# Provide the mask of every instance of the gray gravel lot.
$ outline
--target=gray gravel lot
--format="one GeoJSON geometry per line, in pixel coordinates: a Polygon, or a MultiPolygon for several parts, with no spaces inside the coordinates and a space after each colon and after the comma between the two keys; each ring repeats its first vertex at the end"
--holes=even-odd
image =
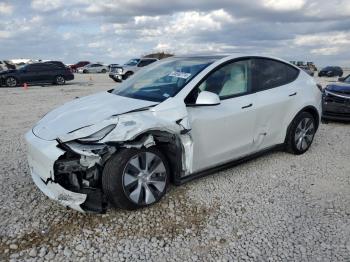
{"type": "Polygon", "coordinates": [[[20,88],[0,88],[0,146],[0,260],[27,261],[83,261],[104,260],[123,261],[127,260],[170,261],[200,260],[223,261],[350,261],[350,124],[333,122],[321,125],[310,150],[302,156],[296,156],[281,152],[273,152],[235,167],[179,187],[172,187],[165,198],[159,203],[149,208],[137,211],[110,210],[105,215],[83,214],[69,210],[50,200],[37,189],[31,180],[26,160],[26,150],[23,134],[48,111],[74,98],[109,89],[116,85],[106,74],[94,75],[76,75],[76,80],[65,86],[30,86],[28,90],[20,88]]]}

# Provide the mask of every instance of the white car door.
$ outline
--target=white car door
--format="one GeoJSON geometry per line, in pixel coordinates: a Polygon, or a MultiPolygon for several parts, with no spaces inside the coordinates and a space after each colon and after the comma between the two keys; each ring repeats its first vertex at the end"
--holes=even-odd
{"type": "Polygon", "coordinates": [[[300,94],[299,86],[292,82],[298,77],[298,70],[295,68],[280,61],[262,58],[256,58],[252,60],[252,70],[253,74],[252,89],[256,94],[256,98],[255,107],[257,112],[254,130],[254,151],[258,151],[284,142],[285,132],[292,116],[290,116],[295,110],[295,104],[300,94]]]}
{"type": "Polygon", "coordinates": [[[241,61],[232,62],[220,67],[212,72],[196,87],[198,91],[207,91],[215,93],[219,95],[221,101],[220,105],[206,106],[187,105],[188,113],[190,123],[193,146],[192,173],[216,166],[244,156],[248,154],[252,151],[253,131],[256,113],[254,107],[255,94],[251,94],[250,60],[243,60],[241,61]]]}

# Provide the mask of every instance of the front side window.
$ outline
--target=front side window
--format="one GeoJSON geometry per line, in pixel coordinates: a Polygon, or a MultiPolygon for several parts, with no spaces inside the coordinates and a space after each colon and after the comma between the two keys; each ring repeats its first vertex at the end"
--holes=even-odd
{"type": "Polygon", "coordinates": [[[136,66],[140,60],[141,59],[133,59],[129,60],[127,63],[124,64],[127,66],[136,66]]]}
{"type": "Polygon", "coordinates": [[[169,58],[144,69],[129,80],[122,83],[120,88],[114,90],[113,93],[117,95],[138,99],[159,102],[163,101],[170,97],[174,96],[201,71],[216,60],[215,58],[169,58]]]}
{"type": "Polygon", "coordinates": [[[297,69],[289,65],[282,62],[270,59],[260,58],[255,58],[252,62],[253,87],[253,91],[261,91],[288,84],[295,80],[300,72],[297,69]]]}
{"type": "Polygon", "coordinates": [[[251,61],[249,59],[245,60],[232,62],[223,66],[221,66],[210,73],[198,86],[193,89],[185,99],[185,103],[188,105],[192,105],[196,103],[196,100],[200,92],[205,91],[211,92],[217,94],[221,100],[230,98],[246,94],[249,91],[251,79],[250,74],[251,61]]]}
{"type": "Polygon", "coordinates": [[[246,93],[248,89],[250,81],[250,60],[244,60],[242,61],[234,62],[226,65],[220,68],[209,75],[204,82],[199,85],[199,91],[207,91],[215,93],[222,99],[228,98],[246,93]]]}

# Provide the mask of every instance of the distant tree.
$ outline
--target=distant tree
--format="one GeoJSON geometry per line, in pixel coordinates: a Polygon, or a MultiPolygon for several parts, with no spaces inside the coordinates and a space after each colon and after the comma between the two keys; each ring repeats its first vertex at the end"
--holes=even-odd
{"type": "Polygon", "coordinates": [[[174,54],[164,52],[163,50],[162,52],[158,52],[145,55],[142,57],[148,58],[152,58],[163,59],[169,57],[174,56],[174,54]]]}

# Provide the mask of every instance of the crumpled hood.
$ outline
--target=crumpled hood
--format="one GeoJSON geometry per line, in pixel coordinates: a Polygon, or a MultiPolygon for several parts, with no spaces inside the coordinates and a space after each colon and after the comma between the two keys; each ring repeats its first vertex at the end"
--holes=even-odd
{"type": "Polygon", "coordinates": [[[339,83],[335,84],[332,84],[327,86],[326,89],[328,91],[338,93],[346,94],[350,95],[350,85],[345,83],[339,83]]]}
{"type": "Polygon", "coordinates": [[[124,113],[141,108],[150,106],[155,104],[155,102],[135,99],[120,96],[107,92],[103,92],[74,100],[65,104],[62,106],[55,109],[44,116],[33,129],[33,133],[38,137],[47,140],[54,140],[60,136],[84,127],[90,126],[98,123],[110,117],[110,116],[124,113]]]}

